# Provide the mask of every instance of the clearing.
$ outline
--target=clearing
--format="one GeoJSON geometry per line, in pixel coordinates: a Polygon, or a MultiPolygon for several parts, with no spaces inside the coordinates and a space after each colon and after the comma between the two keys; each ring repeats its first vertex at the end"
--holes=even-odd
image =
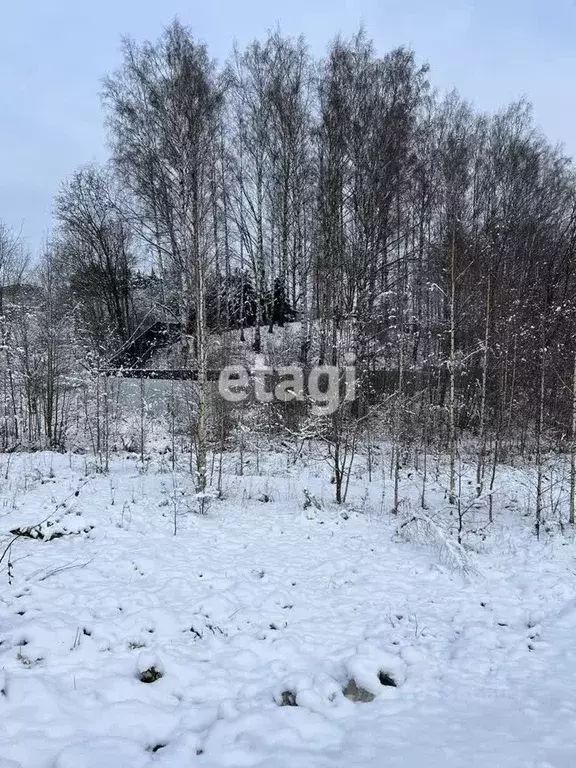
{"type": "MultiPolygon", "coordinates": [[[[414,477],[403,478],[403,514],[391,515],[390,483],[383,474],[369,482],[361,459],[352,476],[348,505],[336,507],[326,467],[271,452],[246,462],[244,475],[237,474],[237,456],[226,457],[222,498],[211,502],[205,516],[195,514],[191,477],[184,471],[174,473],[160,456],[144,467],[131,455],[115,457],[105,475],[85,455],[40,453],[3,456],[0,492],[0,554],[13,542],[0,567],[0,768],[111,768],[252,766],[314,768],[342,766],[426,768],[572,768],[576,763],[576,558],[572,534],[548,533],[537,541],[526,518],[531,490],[524,471],[503,471],[496,499],[494,524],[466,537],[463,549],[442,542],[446,527],[414,537],[398,535],[403,522],[421,514],[414,477]],[[342,694],[352,679],[371,701],[353,701],[342,694]],[[315,503],[305,505],[304,488],[315,503]]],[[[447,512],[442,477],[430,486],[428,516],[447,512]]]]}

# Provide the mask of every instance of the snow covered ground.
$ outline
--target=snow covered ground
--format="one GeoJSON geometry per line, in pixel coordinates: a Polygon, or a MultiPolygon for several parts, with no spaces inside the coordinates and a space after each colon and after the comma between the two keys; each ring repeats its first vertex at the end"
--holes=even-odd
{"type": "MultiPolygon", "coordinates": [[[[192,514],[193,493],[186,473],[174,475],[155,461],[144,471],[130,455],[113,459],[109,474],[97,473],[86,456],[46,454],[0,456],[0,556],[15,530],[31,534],[15,540],[0,569],[0,768],[110,768],[246,766],[331,768],[338,766],[426,768],[573,768],[576,764],[576,549],[571,535],[549,534],[537,542],[524,515],[526,501],[511,471],[497,497],[495,522],[466,554],[466,571],[449,567],[436,546],[401,539],[382,476],[369,480],[360,467],[353,475],[349,505],[335,507],[326,466],[286,465],[286,459],[270,453],[240,477],[231,458],[224,474],[224,499],[212,502],[206,515],[192,514]],[[370,702],[350,701],[342,692],[351,679],[376,696],[370,702]],[[302,509],[307,488],[322,504],[302,509]],[[379,683],[378,673],[392,677],[397,687],[379,683]]],[[[440,485],[430,493],[430,515],[446,505],[440,485]]],[[[418,488],[406,476],[401,493],[416,506],[418,488]]]]}

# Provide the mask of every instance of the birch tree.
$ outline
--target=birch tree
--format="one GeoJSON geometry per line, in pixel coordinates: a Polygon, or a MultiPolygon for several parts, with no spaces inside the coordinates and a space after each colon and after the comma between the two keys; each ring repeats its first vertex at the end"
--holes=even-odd
{"type": "Polygon", "coordinates": [[[219,118],[224,93],[215,66],[204,46],[195,42],[188,30],[176,20],[157,43],[139,46],[129,40],[124,43],[124,66],[106,80],[104,93],[116,165],[128,184],[140,214],[143,236],[155,239],[159,251],[166,254],[178,281],[178,303],[184,329],[194,340],[193,364],[197,371],[197,397],[194,441],[196,445],[196,483],[201,509],[206,485],[206,467],[208,406],[206,292],[208,272],[214,261],[214,198],[218,189],[213,172],[218,143],[219,118]]]}

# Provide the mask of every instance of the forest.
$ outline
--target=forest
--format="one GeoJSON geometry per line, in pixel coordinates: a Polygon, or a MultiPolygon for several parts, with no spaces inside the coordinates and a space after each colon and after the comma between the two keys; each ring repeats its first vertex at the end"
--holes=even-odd
{"type": "Polygon", "coordinates": [[[41,254],[30,257],[16,232],[0,229],[0,386],[3,394],[0,443],[3,450],[93,448],[96,454],[130,445],[144,455],[144,421],[155,416],[143,400],[127,410],[120,397],[122,368],[158,367],[148,341],[159,329],[177,342],[162,368],[193,369],[195,381],[164,397],[166,429],[188,452],[199,493],[207,487],[207,454],[238,446],[238,424],[247,418],[219,401],[208,372],[231,363],[273,358],[286,364],[356,366],[356,397],[327,419],[311,419],[305,397],[250,412],[249,420],[272,441],[295,444],[320,437],[327,449],[338,502],[343,499],[352,454],[382,439],[393,445],[391,471],[397,477],[402,467],[434,452],[449,457],[449,498],[457,503],[458,467],[463,458],[476,462],[477,495],[490,494],[499,465],[519,459],[537,467],[536,529],[539,533],[546,492],[546,463],[552,455],[571,455],[569,519],[573,523],[576,505],[576,174],[571,160],[534,125],[530,104],[521,100],[492,115],[479,113],[462,95],[436,91],[428,67],[407,47],[380,54],[363,29],[349,39],[335,38],[323,58],[313,58],[304,38],[292,39],[277,30],[217,63],[186,26],[175,20],[154,43],[124,39],[120,67],[102,80],[102,104],[111,153],[107,164],[86,164],[63,181],[54,203],[54,229],[41,254]],[[134,437],[119,434],[132,418],[134,437]]]}

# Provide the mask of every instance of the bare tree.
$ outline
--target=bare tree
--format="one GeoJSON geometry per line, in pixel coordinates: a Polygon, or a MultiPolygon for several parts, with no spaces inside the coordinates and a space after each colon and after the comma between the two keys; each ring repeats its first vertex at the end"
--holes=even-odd
{"type": "Polygon", "coordinates": [[[206,485],[208,358],[206,308],[206,291],[208,271],[214,260],[214,196],[216,192],[213,170],[217,148],[219,118],[222,102],[222,91],[215,68],[204,46],[195,42],[187,29],[178,22],[173,22],[158,43],[138,46],[128,40],[124,44],[124,68],[107,79],[104,92],[117,167],[123,173],[137,202],[144,225],[142,230],[145,237],[152,233],[159,251],[166,251],[179,282],[179,305],[185,332],[193,331],[197,372],[196,465],[196,481],[200,500],[206,485]]]}
{"type": "Polygon", "coordinates": [[[96,341],[103,346],[112,333],[116,343],[128,341],[136,326],[132,284],[132,275],[136,262],[133,234],[121,211],[121,196],[115,182],[107,172],[94,166],[88,166],[78,170],[62,188],[56,200],[56,216],[59,223],[58,257],[59,265],[68,278],[70,295],[81,307],[85,321],[96,341]]]}

